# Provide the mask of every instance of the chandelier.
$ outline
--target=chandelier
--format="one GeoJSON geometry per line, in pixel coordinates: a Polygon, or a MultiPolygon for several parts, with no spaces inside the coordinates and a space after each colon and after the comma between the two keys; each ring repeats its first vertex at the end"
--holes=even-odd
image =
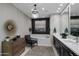
{"type": "Polygon", "coordinates": [[[39,13],[36,7],[38,5],[34,4],[34,9],[32,11],[32,17],[34,18],[38,18],[39,17],[39,13]]]}

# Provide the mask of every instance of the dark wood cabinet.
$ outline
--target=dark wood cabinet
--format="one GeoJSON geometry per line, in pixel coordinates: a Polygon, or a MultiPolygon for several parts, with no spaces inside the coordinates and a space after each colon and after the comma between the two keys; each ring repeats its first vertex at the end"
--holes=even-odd
{"type": "Polygon", "coordinates": [[[77,54],[76,54],[70,49],[66,46],[59,40],[54,36],[53,37],[53,42],[55,49],[56,47],[57,52],[59,55],[60,56],[77,56],[77,54]]]}
{"type": "Polygon", "coordinates": [[[5,41],[5,39],[2,43],[2,55],[5,56],[14,56],[21,55],[25,49],[25,45],[26,45],[24,38],[17,38],[17,40],[13,41],[12,39],[9,41],[5,41]]]}

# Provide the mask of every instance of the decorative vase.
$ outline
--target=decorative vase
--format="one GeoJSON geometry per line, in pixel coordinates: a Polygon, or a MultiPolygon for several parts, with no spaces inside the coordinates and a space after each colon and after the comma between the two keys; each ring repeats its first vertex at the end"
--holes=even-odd
{"type": "Polygon", "coordinates": [[[56,33],[56,29],[55,27],[53,32],[56,33]]]}

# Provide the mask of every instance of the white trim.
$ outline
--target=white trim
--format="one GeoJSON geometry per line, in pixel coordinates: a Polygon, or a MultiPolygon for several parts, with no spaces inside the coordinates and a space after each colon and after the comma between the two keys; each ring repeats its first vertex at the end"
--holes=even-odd
{"type": "Polygon", "coordinates": [[[38,46],[43,46],[52,47],[52,45],[47,44],[49,45],[43,44],[38,44],[38,46]]]}
{"type": "Polygon", "coordinates": [[[52,46],[55,56],[59,56],[54,46],[52,46]]]}

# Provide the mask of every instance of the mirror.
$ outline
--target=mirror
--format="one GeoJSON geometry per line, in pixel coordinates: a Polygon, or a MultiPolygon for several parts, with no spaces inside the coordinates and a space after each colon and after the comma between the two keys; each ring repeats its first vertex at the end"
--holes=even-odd
{"type": "Polygon", "coordinates": [[[76,4],[71,5],[71,13],[70,16],[71,14],[70,19],[70,34],[74,36],[79,36],[79,3],[74,3],[76,4]]]}
{"type": "Polygon", "coordinates": [[[60,25],[60,34],[63,33],[68,33],[69,35],[69,5],[67,5],[67,6],[63,11],[61,14],[60,25]]]}
{"type": "Polygon", "coordinates": [[[10,35],[14,35],[16,32],[16,25],[14,21],[13,20],[10,20],[6,21],[4,25],[4,29],[6,34],[12,36],[10,35]]]}

